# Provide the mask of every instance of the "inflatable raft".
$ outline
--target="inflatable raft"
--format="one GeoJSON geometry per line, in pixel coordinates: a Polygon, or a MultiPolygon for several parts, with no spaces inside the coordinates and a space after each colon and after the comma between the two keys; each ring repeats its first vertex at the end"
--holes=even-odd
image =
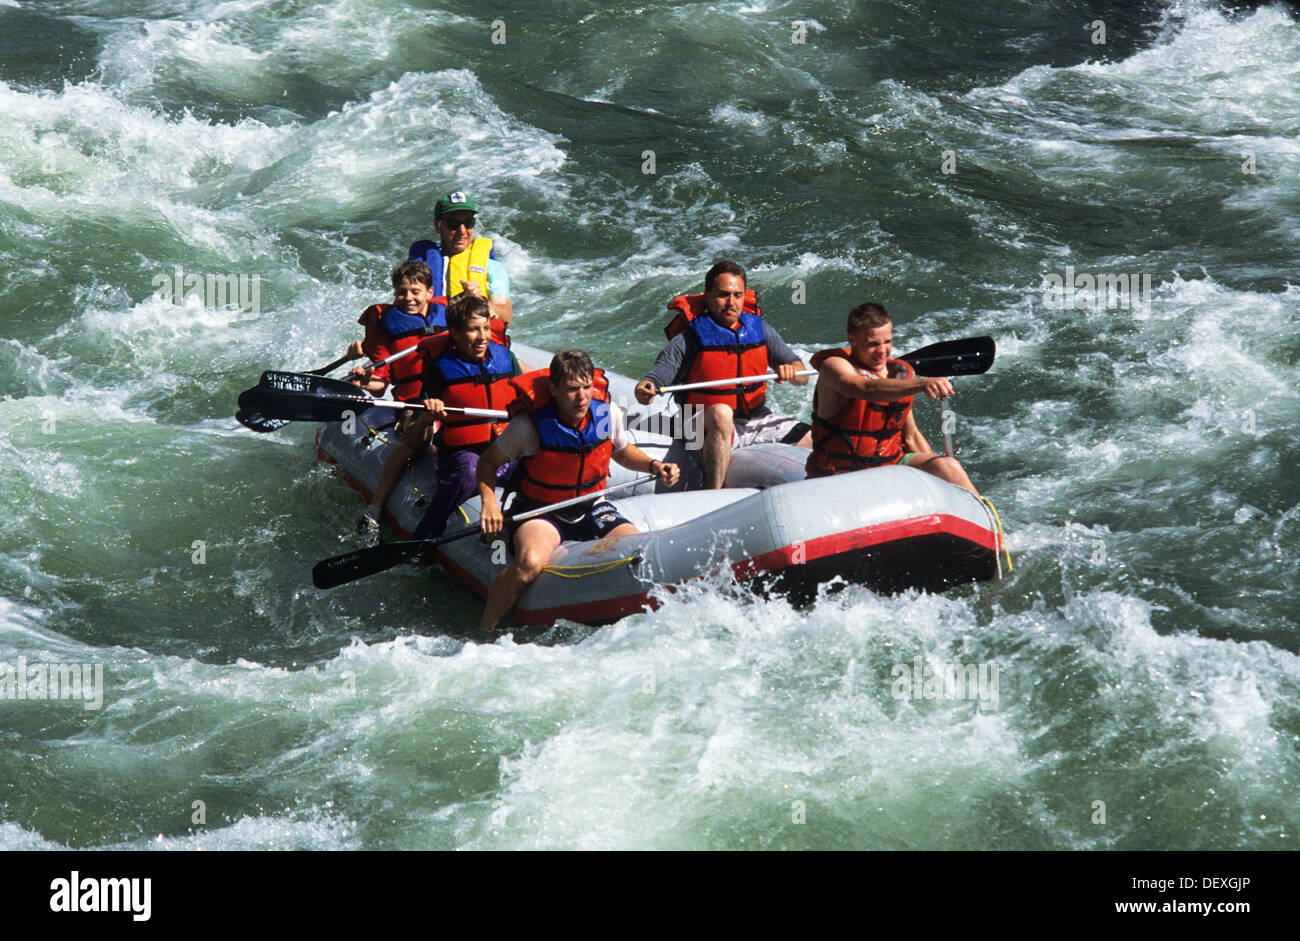
{"type": "MultiPolygon", "coordinates": [[[[654,483],[645,483],[609,499],[642,532],[622,539],[562,544],[541,577],[524,594],[510,615],[516,624],[547,624],[563,618],[586,624],[606,623],[653,606],[656,586],[677,586],[728,565],[738,581],[806,598],[837,577],[887,593],[912,588],[939,591],[957,584],[998,578],[1001,542],[994,514],[972,494],[921,471],[897,465],[807,481],[803,470],[808,451],[789,445],[761,445],[734,452],[724,490],[654,493],[654,483]]],[[[393,410],[375,408],[361,414],[352,429],[339,422],[324,425],[317,438],[318,458],[337,465],[342,479],[369,499],[396,436],[393,410]]],[[[611,397],[628,411],[628,428],[641,448],[658,459],[668,452],[674,409],[665,396],[646,409],[635,404],[632,379],[609,373],[611,397]]],[[[434,556],[444,568],[482,598],[501,568],[499,551],[471,536],[440,547],[434,556]]],[[[416,528],[436,486],[433,460],[428,456],[414,465],[385,506],[388,521],[407,539],[416,528]]],[[[479,524],[479,499],[465,504],[446,531],[479,524]]],[[[534,366],[548,364],[551,354],[515,342],[513,348],[520,359],[534,366]]],[[[610,484],[628,481],[635,475],[616,466],[610,484]]]]}

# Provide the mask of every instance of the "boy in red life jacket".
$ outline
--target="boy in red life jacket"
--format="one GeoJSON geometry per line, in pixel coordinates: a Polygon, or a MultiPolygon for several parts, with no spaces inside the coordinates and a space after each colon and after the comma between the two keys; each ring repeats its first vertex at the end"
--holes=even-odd
{"type": "MultiPolygon", "coordinates": [[[[431,307],[433,278],[428,266],[422,262],[406,262],[393,269],[394,304],[375,304],[364,311],[358,321],[365,327],[365,339],[348,347],[348,355],[367,355],[374,363],[417,344],[426,336],[438,330],[431,307]]],[[[404,467],[415,453],[411,435],[417,414],[407,410],[399,417],[396,429],[404,438],[385,466],[373,502],[357,519],[356,531],[368,545],[379,541],[382,506],[404,467]],[[390,474],[389,466],[399,452],[402,460],[390,474]]],[[[373,367],[356,367],[349,372],[350,381],[378,397],[392,384],[394,398],[400,401],[418,401],[421,386],[420,355],[417,351],[391,363],[373,367]]]]}
{"type": "Polygon", "coordinates": [[[892,347],[892,318],[881,305],[866,302],[850,311],[847,327],[849,347],[824,350],[812,357],[812,365],[820,371],[813,402],[813,450],[807,464],[809,478],[893,464],[915,467],[979,495],[958,460],[934,454],[916,425],[911,408],[913,395],[924,392],[931,400],[954,394],[951,382],[943,377],[917,377],[908,363],[890,358],[892,347]]]}
{"type": "MultiPolygon", "coordinates": [[[[636,386],[635,395],[639,403],[648,405],[663,386],[732,378],[776,372],[780,380],[804,386],[809,379],[795,375],[804,365],[771,326],[758,313],[745,311],[746,277],[744,269],[733,261],[719,261],[706,274],[703,300],[706,316],[692,317],[660,353],[651,371],[636,386]]],[[[811,443],[807,425],[797,419],[773,414],[765,405],[766,382],[757,382],[676,393],[677,401],[684,406],[688,423],[703,420],[704,437],[700,458],[705,489],[722,488],[733,449],[754,444],[780,442],[809,447],[811,443]]],[[[692,424],[685,433],[686,440],[698,440],[692,424]]]]}
{"type": "MultiPolygon", "coordinates": [[[[421,262],[406,262],[392,270],[394,301],[392,305],[376,304],[366,309],[357,322],[366,327],[364,340],[349,345],[348,354],[354,358],[365,355],[375,362],[418,344],[423,337],[441,330],[431,317],[432,276],[428,266],[421,262]]],[[[377,396],[382,395],[391,383],[394,397],[400,401],[413,401],[419,398],[421,376],[419,354],[414,353],[393,362],[372,368],[356,367],[349,372],[350,381],[377,396]]]]}
{"type": "Polygon", "coordinates": [[[516,398],[518,390],[509,381],[523,370],[496,327],[501,323],[490,319],[487,299],[465,291],[447,309],[448,332],[421,339],[419,351],[406,358],[423,365],[423,373],[417,373],[426,410],[407,412],[401,424],[402,440],[387,458],[370,504],[358,519],[357,530],[369,543],[377,542],[383,505],[411,461],[433,444],[438,448],[437,490],[416,532],[416,538],[433,538],[442,534],[451,513],[473,494],[477,456],[505,429],[506,421],[445,412],[446,406],[502,410],[516,398]]]}
{"type": "MultiPolygon", "coordinates": [[[[441,420],[441,427],[433,439],[438,452],[437,490],[426,513],[414,533],[415,539],[431,539],[442,535],[452,513],[475,493],[477,465],[480,457],[508,426],[505,420],[468,416],[444,411],[447,406],[503,410],[517,398],[519,389],[510,381],[524,371],[522,365],[494,329],[488,300],[468,293],[454,300],[447,312],[450,342],[426,341],[423,401],[428,410],[421,419],[430,425],[441,420]]],[[[497,469],[497,483],[504,485],[516,467],[509,461],[497,469]]]]}
{"type": "MultiPolygon", "coordinates": [[[[610,402],[603,377],[583,351],[571,350],[556,353],[549,367],[549,382],[538,376],[545,389],[532,403],[531,414],[516,414],[500,437],[479,457],[477,479],[482,502],[481,529],[486,536],[501,533],[506,523],[494,490],[500,465],[512,460],[520,460],[522,475],[513,511],[523,512],[605,488],[611,459],[635,472],[656,474],[665,486],[675,486],[679,476],[679,466],[651,459],[627,436],[622,409],[610,402]]],[[[480,624],[482,630],[493,630],[549,562],[554,551],[565,540],[617,539],[638,530],[606,500],[595,498],[591,502],[530,519],[513,529],[514,561],[492,582],[480,624]]]]}

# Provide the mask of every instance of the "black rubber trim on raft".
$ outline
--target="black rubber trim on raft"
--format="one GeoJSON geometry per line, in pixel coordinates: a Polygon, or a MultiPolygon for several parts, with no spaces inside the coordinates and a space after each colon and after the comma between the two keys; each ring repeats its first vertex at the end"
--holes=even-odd
{"type": "Polygon", "coordinates": [[[882,594],[896,594],[910,588],[938,593],[959,584],[997,579],[997,560],[993,551],[949,533],[933,533],[898,540],[811,560],[755,579],[755,586],[761,583],[764,590],[787,595],[794,603],[806,603],[815,598],[820,587],[838,576],[882,594]]]}

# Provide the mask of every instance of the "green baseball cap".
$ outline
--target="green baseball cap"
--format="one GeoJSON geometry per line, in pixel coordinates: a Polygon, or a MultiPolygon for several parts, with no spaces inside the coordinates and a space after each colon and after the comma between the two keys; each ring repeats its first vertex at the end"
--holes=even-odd
{"type": "Polygon", "coordinates": [[[434,208],[435,221],[441,219],[445,214],[455,211],[466,211],[477,213],[475,201],[462,191],[453,191],[438,199],[434,208]]]}

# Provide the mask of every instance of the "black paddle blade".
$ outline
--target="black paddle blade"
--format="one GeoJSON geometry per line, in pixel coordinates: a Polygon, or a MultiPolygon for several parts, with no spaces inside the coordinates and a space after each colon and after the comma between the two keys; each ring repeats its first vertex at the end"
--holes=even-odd
{"type": "Polygon", "coordinates": [[[328,589],[389,569],[403,562],[416,558],[428,549],[429,544],[423,541],[385,543],[357,550],[321,561],[314,566],[312,571],[313,583],[317,588],[328,589]]]}
{"type": "Polygon", "coordinates": [[[287,421],[308,421],[329,422],[340,421],[347,417],[347,413],[358,415],[370,408],[372,404],[364,399],[353,399],[341,400],[337,397],[319,398],[308,393],[282,392],[277,394],[262,396],[257,408],[263,418],[287,421]]]}
{"type": "Polygon", "coordinates": [[[369,546],[319,561],[312,568],[312,585],[327,589],[391,568],[419,553],[425,543],[391,542],[382,542],[377,546],[369,546]],[[406,551],[403,547],[416,545],[414,551],[406,551]]]}
{"type": "Polygon", "coordinates": [[[262,374],[258,388],[263,393],[293,392],[335,396],[340,395],[358,397],[367,397],[366,393],[350,382],[309,373],[302,373],[279,370],[268,370],[262,374]]]}
{"type": "Polygon", "coordinates": [[[313,583],[317,588],[328,589],[386,570],[407,561],[416,561],[439,546],[480,534],[480,529],[476,525],[430,540],[397,541],[357,550],[321,561],[313,567],[313,583]]]}
{"type": "Polygon", "coordinates": [[[942,376],[946,377],[983,374],[993,365],[996,352],[996,345],[993,337],[983,336],[935,343],[899,358],[910,364],[919,376],[942,376]]]}
{"type": "Polygon", "coordinates": [[[262,433],[268,433],[280,429],[291,422],[284,419],[269,418],[262,414],[259,408],[260,404],[257,388],[251,388],[241,393],[238,399],[239,409],[234,416],[241,425],[255,432],[262,433]]]}
{"type": "Polygon", "coordinates": [[[266,371],[263,375],[256,394],[256,407],[263,417],[296,421],[339,421],[350,411],[357,415],[373,406],[374,398],[348,382],[308,374],[277,371],[266,371]]]}
{"type": "Polygon", "coordinates": [[[269,433],[281,429],[292,422],[286,419],[274,419],[268,418],[256,411],[249,412],[242,410],[235,412],[235,418],[241,425],[257,433],[269,433]]]}

